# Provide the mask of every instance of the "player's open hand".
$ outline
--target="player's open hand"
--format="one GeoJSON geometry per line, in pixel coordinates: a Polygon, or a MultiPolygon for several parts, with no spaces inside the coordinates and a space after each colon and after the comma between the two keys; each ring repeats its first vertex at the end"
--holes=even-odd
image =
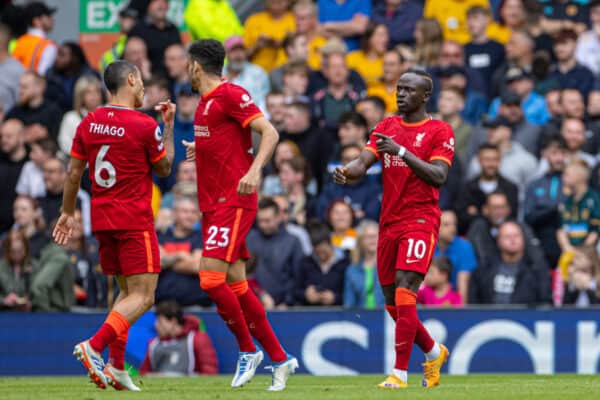
{"type": "Polygon", "coordinates": [[[253,193],[257,189],[260,179],[260,172],[255,171],[251,169],[239,182],[237,191],[239,195],[249,195],[253,193]]]}
{"type": "Polygon", "coordinates": [[[56,224],[52,234],[54,241],[58,244],[62,246],[66,246],[69,240],[72,236],[74,223],[75,221],[73,215],[62,213],[59,218],[56,224]]]}
{"type": "Polygon", "coordinates": [[[392,138],[387,136],[376,132],[372,134],[378,138],[380,138],[376,141],[377,149],[378,153],[387,153],[391,155],[396,155],[400,151],[400,147],[392,138]]]}
{"type": "Polygon", "coordinates": [[[339,166],[335,168],[333,175],[333,179],[336,184],[343,185],[347,183],[348,179],[347,178],[348,170],[349,169],[344,166],[339,166]]]}
{"type": "Polygon", "coordinates": [[[159,103],[155,106],[155,110],[161,112],[163,121],[167,124],[170,124],[174,122],[174,118],[176,109],[176,105],[169,100],[159,103]]]}
{"type": "Polygon", "coordinates": [[[191,142],[187,142],[186,140],[182,140],[182,144],[185,146],[186,150],[186,160],[189,161],[194,161],[195,159],[195,143],[191,142]]]}

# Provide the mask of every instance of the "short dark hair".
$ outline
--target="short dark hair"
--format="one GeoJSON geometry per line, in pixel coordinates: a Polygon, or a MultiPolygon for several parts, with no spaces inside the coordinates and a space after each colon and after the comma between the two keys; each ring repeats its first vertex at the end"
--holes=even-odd
{"type": "Polygon", "coordinates": [[[369,102],[373,103],[376,107],[383,111],[385,111],[386,107],[385,102],[381,97],[377,96],[369,96],[365,98],[358,101],[358,103],[365,102],[369,102]]]}
{"type": "Polygon", "coordinates": [[[107,66],[107,67],[104,71],[103,78],[104,84],[107,90],[112,94],[116,94],[119,89],[124,85],[129,74],[135,73],[137,67],[133,64],[127,61],[123,60],[116,60],[107,66]]]}
{"type": "Polygon", "coordinates": [[[339,118],[338,125],[349,123],[366,129],[368,128],[368,124],[365,118],[359,113],[351,110],[343,113],[339,118]]]}
{"type": "Polygon", "coordinates": [[[308,226],[308,231],[311,241],[311,245],[316,246],[325,242],[331,244],[331,231],[327,225],[317,221],[311,221],[308,226]]]}
{"type": "Polygon", "coordinates": [[[167,80],[161,76],[157,75],[152,75],[144,84],[146,88],[149,87],[155,86],[162,90],[169,91],[169,85],[167,80]]]}
{"type": "Polygon", "coordinates": [[[552,147],[552,146],[556,146],[562,149],[567,149],[567,145],[565,140],[563,136],[559,134],[553,134],[551,135],[545,136],[542,141],[541,147],[542,149],[546,149],[552,147]]]}
{"type": "Polygon", "coordinates": [[[467,17],[470,17],[476,15],[480,15],[491,16],[492,14],[489,8],[480,5],[476,5],[471,7],[467,10],[467,17]]]}
{"type": "Polygon", "coordinates": [[[453,266],[451,261],[448,257],[442,256],[437,256],[439,257],[435,257],[431,263],[432,265],[437,267],[440,272],[446,273],[449,279],[452,274],[453,266]]]}
{"type": "Polygon", "coordinates": [[[40,147],[43,151],[51,155],[51,157],[55,157],[58,150],[58,148],[56,142],[52,139],[48,137],[44,137],[46,138],[41,138],[34,141],[33,141],[32,145],[36,145],[40,147]]]}
{"type": "Polygon", "coordinates": [[[273,209],[276,214],[279,214],[280,210],[278,203],[270,197],[266,197],[261,199],[258,203],[258,209],[260,210],[273,209]]]}
{"type": "Polygon", "coordinates": [[[287,48],[294,45],[297,39],[306,35],[299,33],[290,33],[285,36],[285,37],[282,42],[282,47],[286,53],[288,55],[287,48]]]}
{"type": "Polygon", "coordinates": [[[202,39],[192,43],[189,47],[188,53],[192,59],[200,64],[203,70],[207,73],[221,76],[224,64],[225,56],[225,50],[223,46],[219,41],[212,39],[202,39]]]}
{"type": "Polygon", "coordinates": [[[487,194],[485,203],[487,204],[489,200],[492,196],[501,196],[505,198],[509,206],[510,206],[510,201],[508,196],[507,193],[499,189],[497,189],[492,192],[488,194],[487,194]]]}
{"type": "Polygon", "coordinates": [[[155,311],[156,316],[162,316],[170,320],[176,317],[178,324],[183,325],[185,321],[183,315],[183,311],[180,305],[174,300],[167,300],[161,302],[156,306],[155,311]]]}
{"type": "Polygon", "coordinates": [[[478,149],[478,153],[480,153],[483,151],[488,150],[492,150],[498,152],[500,152],[500,149],[496,145],[489,143],[486,142],[486,143],[481,144],[478,149]]]}
{"type": "Polygon", "coordinates": [[[302,61],[292,61],[282,66],[282,71],[284,76],[296,73],[301,73],[307,77],[308,77],[310,73],[310,69],[306,62],[302,61]]]}
{"type": "Polygon", "coordinates": [[[305,102],[299,101],[294,101],[287,105],[287,107],[292,108],[294,108],[304,113],[310,117],[311,116],[311,112],[310,105],[305,102]]]}
{"type": "Polygon", "coordinates": [[[588,9],[591,10],[592,8],[599,7],[600,5],[600,0],[591,0],[588,5],[588,9]]]}
{"type": "Polygon", "coordinates": [[[406,73],[412,73],[423,78],[428,84],[428,86],[427,90],[430,92],[434,91],[433,90],[433,80],[431,75],[427,72],[421,69],[416,68],[412,68],[405,72],[406,73]]]}

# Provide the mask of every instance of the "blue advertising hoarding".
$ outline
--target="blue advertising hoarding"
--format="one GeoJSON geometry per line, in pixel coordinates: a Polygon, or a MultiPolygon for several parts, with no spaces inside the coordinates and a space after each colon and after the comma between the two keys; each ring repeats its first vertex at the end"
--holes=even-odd
{"type": "MultiPolygon", "coordinates": [[[[438,340],[448,345],[452,355],[443,370],[452,374],[513,372],[547,374],[556,373],[598,373],[600,366],[600,310],[536,310],[457,309],[451,310],[420,310],[420,316],[430,333],[438,340]]],[[[394,356],[394,323],[383,311],[311,310],[272,312],[269,317],[286,350],[298,357],[301,367],[300,372],[318,375],[347,375],[363,373],[383,373],[390,370],[394,356]]],[[[104,320],[104,314],[36,314],[4,313],[0,316],[0,375],[34,375],[81,374],[81,367],[70,354],[75,343],[90,336],[104,320]]],[[[238,349],[233,337],[215,312],[194,313],[202,318],[218,354],[221,373],[233,373],[238,349]]],[[[148,312],[131,330],[127,350],[127,361],[137,367],[143,358],[148,340],[155,334],[153,327],[154,315],[148,312]]],[[[423,357],[419,349],[414,347],[410,371],[419,372],[423,357]]]]}

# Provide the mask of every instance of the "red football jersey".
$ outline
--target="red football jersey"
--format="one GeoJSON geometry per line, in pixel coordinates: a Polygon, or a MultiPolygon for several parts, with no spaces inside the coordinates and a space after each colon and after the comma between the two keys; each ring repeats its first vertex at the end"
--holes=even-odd
{"type": "MultiPolygon", "coordinates": [[[[396,155],[392,156],[386,153],[382,158],[383,190],[382,207],[379,224],[383,227],[402,222],[407,229],[416,228],[423,224],[433,225],[437,230],[441,213],[439,207],[439,189],[424,182],[411,170],[401,158],[396,155]]],[[[442,121],[429,119],[422,122],[411,124],[403,122],[401,117],[395,116],[384,119],[376,126],[374,131],[388,136],[424,161],[441,160],[451,165],[454,157],[454,134],[450,125],[442,121]]],[[[378,138],[372,135],[366,147],[370,151],[380,158],[377,148],[376,142],[378,138]]]]}
{"type": "Polygon", "coordinates": [[[154,229],[153,214],[151,206],[152,190],[152,164],[158,161],[167,154],[162,141],[162,133],[156,121],[147,115],[131,109],[110,105],[97,109],[86,116],[78,126],[72,145],[71,156],[89,162],[89,175],[92,182],[92,193],[91,210],[93,231],[112,230],[147,230],[154,229]]]}
{"type": "Polygon", "coordinates": [[[198,198],[201,211],[208,212],[220,207],[239,207],[249,209],[257,209],[257,195],[238,196],[237,190],[240,179],[247,173],[253,161],[252,146],[252,137],[249,125],[253,120],[263,115],[246,90],[239,86],[228,82],[223,82],[214,89],[202,96],[195,114],[194,127],[196,154],[198,198]]]}

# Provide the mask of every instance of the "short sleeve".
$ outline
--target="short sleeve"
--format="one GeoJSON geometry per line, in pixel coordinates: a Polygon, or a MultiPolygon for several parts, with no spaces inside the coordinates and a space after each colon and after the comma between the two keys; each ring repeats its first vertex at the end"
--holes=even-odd
{"type": "Polygon", "coordinates": [[[85,120],[80,123],[76,129],[76,131],[71,147],[70,153],[71,157],[84,161],[87,161],[88,158],[84,143],[83,142],[83,133],[86,128],[87,123],[85,120]]]}
{"type": "Polygon", "coordinates": [[[357,13],[360,14],[370,17],[372,13],[371,6],[371,1],[369,0],[361,0],[359,4],[358,5],[357,13]]]}
{"type": "Polygon", "coordinates": [[[378,138],[373,133],[381,133],[385,134],[386,125],[386,119],[377,124],[370,134],[369,139],[364,149],[374,154],[379,161],[380,155],[377,150],[376,142],[378,138]]]}
{"type": "Polygon", "coordinates": [[[429,160],[429,162],[436,160],[440,160],[445,162],[451,167],[454,156],[455,148],[455,138],[451,127],[444,123],[439,131],[436,134],[433,140],[431,154],[429,160]]]}
{"type": "Polygon", "coordinates": [[[166,149],[162,140],[162,131],[160,127],[154,122],[149,128],[148,133],[144,136],[145,142],[144,144],[146,148],[149,157],[150,163],[155,163],[162,159],[162,158],[166,156],[166,149]]]}
{"type": "Polygon", "coordinates": [[[255,119],[264,116],[248,92],[240,86],[231,84],[227,93],[227,102],[229,106],[228,108],[230,116],[240,123],[244,129],[255,119]]]}

